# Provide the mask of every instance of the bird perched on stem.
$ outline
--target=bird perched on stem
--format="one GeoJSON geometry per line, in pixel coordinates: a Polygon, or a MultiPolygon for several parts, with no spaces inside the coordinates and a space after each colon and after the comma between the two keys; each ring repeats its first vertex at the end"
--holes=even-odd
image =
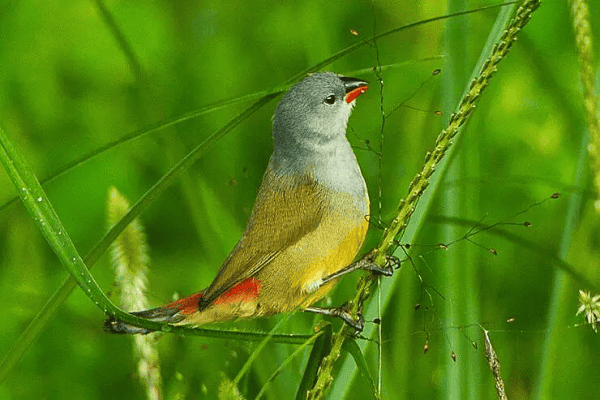
{"type": "MultiPolygon", "coordinates": [[[[199,325],[238,318],[265,316],[297,309],[340,317],[358,329],[362,329],[362,320],[357,321],[341,308],[326,309],[310,306],[331,289],[341,274],[360,268],[391,274],[388,269],[380,269],[367,259],[351,264],[362,244],[368,229],[369,200],[366,185],[346,134],[347,123],[357,97],[368,89],[367,81],[328,73],[314,73],[292,87],[279,103],[273,118],[273,136],[274,150],[265,173],[250,217],[242,237],[224,262],[212,283],[202,291],[155,309],[133,312],[136,316],[162,322],[199,325]]],[[[107,330],[114,333],[148,333],[148,330],[110,318],[104,323],[107,330]]]]}

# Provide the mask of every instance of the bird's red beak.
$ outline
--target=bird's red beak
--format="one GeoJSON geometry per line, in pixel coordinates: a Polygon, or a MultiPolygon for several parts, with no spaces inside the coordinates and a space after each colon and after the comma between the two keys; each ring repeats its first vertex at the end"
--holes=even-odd
{"type": "Polygon", "coordinates": [[[350,104],[353,101],[361,94],[367,91],[368,87],[368,82],[360,79],[348,77],[339,77],[344,82],[346,95],[345,96],[345,101],[350,104]]]}
{"type": "Polygon", "coordinates": [[[353,101],[361,94],[367,91],[368,90],[368,86],[361,86],[357,88],[352,90],[345,96],[345,100],[347,103],[351,103],[353,101]]]}

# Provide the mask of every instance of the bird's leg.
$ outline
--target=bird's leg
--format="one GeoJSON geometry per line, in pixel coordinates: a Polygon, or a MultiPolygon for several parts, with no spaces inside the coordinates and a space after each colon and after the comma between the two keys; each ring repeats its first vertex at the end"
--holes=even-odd
{"type": "MultiPolygon", "coordinates": [[[[357,261],[349,265],[343,269],[322,279],[320,286],[343,275],[350,273],[357,270],[364,270],[369,271],[375,274],[379,274],[389,276],[393,275],[394,268],[400,265],[400,261],[395,256],[388,256],[386,264],[383,268],[372,262],[372,253],[369,253],[357,261]]],[[[358,332],[362,332],[364,325],[364,319],[360,311],[357,314],[358,320],[354,319],[345,306],[340,307],[329,308],[313,307],[308,307],[303,311],[340,318],[358,332]]]]}
{"type": "Polygon", "coordinates": [[[315,307],[307,307],[304,311],[318,314],[340,318],[346,323],[356,330],[357,333],[363,331],[365,322],[363,317],[361,313],[357,313],[358,320],[355,320],[351,314],[348,311],[346,307],[342,306],[342,307],[327,308],[315,307]]]}
{"type": "Polygon", "coordinates": [[[346,274],[359,270],[364,270],[369,271],[375,274],[380,274],[386,276],[392,276],[393,274],[394,268],[400,265],[400,261],[395,256],[386,256],[387,261],[385,266],[381,267],[374,263],[371,258],[372,253],[369,253],[360,259],[344,268],[322,279],[321,285],[338,278],[346,274]]]}

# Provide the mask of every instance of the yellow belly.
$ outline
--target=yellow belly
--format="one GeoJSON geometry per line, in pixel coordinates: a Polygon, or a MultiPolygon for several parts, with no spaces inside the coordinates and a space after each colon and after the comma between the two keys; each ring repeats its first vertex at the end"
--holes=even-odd
{"type": "MultiPolygon", "coordinates": [[[[258,299],[259,308],[256,315],[265,315],[281,312],[290,311],[298,307],[305,308],[325,295],[334,286],[335,280],[323,285],[319,284],[323,279],[347,266],[353,261],[361,247],[368,229],[368,221],[366,216],[354,209],[349,210],[345,207],[340,207],[322,220],[316,229],[280,254],[270,265],[264,268],[258,275],[263,287],[258,299]]],[[[343,204],[355,204],[347,202],[343,204]]]]}

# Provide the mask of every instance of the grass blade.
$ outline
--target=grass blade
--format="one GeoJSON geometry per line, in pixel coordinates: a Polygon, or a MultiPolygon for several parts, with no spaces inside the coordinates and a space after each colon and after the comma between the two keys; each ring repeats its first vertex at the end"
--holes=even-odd
{"type": "Polygon", "coordinates": [[[356,364],[358,372],[365,378],[372,394],[374,399],[381,399],[381,394],[378,394],[377,387],[372,375],[369,370],[369,367],[361,350],[356,341],[357,340],[350,340],[344,342],[343,349],[344,350],[351,354],[356,364]]]}
{"type": "MultiPolygon", "coordinates": [[[[553,285],[548,317],[548,326],[543,345],[539,371],[535,387],[535,399],[544,399],[553,397],[552,387],[553,379],[560,372],[560,350],[565,332],[564,327],[569,324],[572,311],[568,306],[570,300],[577,292],[575,282],[564,269],[559,269],[554,272],[553,285]]],[[[568,200],[568,208],[564,223],[564,228],[559,250],[557,257],[567,262],[572,238],[580,217],[580,211],[583,201],[583,196],[579,193],[574,193],[568,200]]],[[[577,167],[573,181],[574,185],[581,185],[585,178],[585,173],[588,167],[588,151],[589,135],[585,131],[582,135],[577,167]]]]}
{"type": "Polygon", "coordinates": [[[296,348],[278,367],[271,375],[265,383],[256,397],[257,400],[261,398],[268,388],[271,382],[283,371],[285,367],[309,345],[313,345],[316,340],[324,336],[324,332],[318,332],[311,337],[301,345],[296,348]]]}
{"type": "Polygon", "coordinates": [[[7,137],[4,131],[0,128],[0,144],[1,148],[0,157],[4,167],[18,192],[20,197],[29,213],[36,223],[48,243],[59,259],[94,303],[106,312],[112,309],[119,310],[106,297],[91,275],[53,208],[49,200],[32,171],[7,137]]]}
{"type": "Polygon", "coordinates": [[[314,344],[310,355],[301,381],[296,394],[296,400],[304,400],[308,391],[313,385],[319,366],[323,357],[329,352],[331,345],[331,341],[333,330],[331,325],[327,324],[322,330],[323,334],[317,338],[314,344]]]}

